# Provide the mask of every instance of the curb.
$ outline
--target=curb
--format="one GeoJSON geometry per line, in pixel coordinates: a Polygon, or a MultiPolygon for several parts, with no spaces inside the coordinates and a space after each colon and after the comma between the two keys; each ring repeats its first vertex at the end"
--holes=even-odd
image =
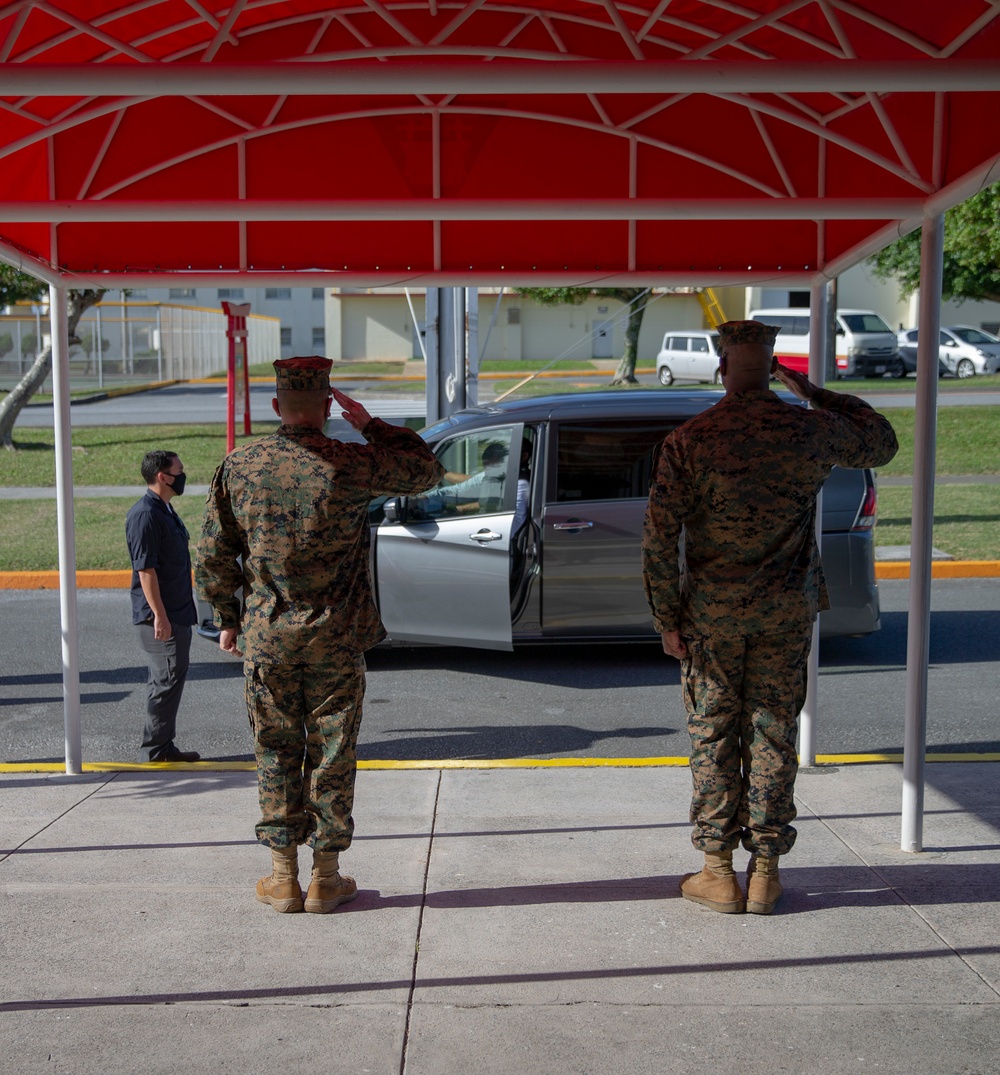
{"type": "MultiPolygon", "coordinates": [[[[989,578],[1000,577],[1000,561],[933,561],[931,567],[932,578],[989,578]]],[[[59,571],[14,571],[0,572],[0,590],[43,590],[59,588],[59,571]]],[[[131,588],[131,570],[81,570],[76,573],[76,589],[131,588]]],[[[911,566],[909,561],[877,562],[875,566],[875,579],[910,579],[911,566]]]]}
{"type": "MultiPolygon", "coordinates": [[[[1000,577],[1000,561],[932,561],[931,568],[932,578],[973,578],[1000,577]]],[[[911,572],[910,561],[886,562],[875,562],[875,579],[909,579],[911,572]]]]}
{"type": "MultiPolygon", "coordinates": [[[[688,757],[652,757],[648,758],[624,758],[478,759],[357,761],[358,771],[479,770],[606,767],[613,768],[688,767],[688,757]]],[[[174,762],[123,763],[119,762],[83,762],[80,773],[161,771],[256,772],[256,763],[252,761],[223,762],[201,761],[188,763],[174,762]]],[[[903,764],[903,753],[887,754],[842,754],[816,755],[814,767],[871,764],[903,764]]],[[[66,774],[65,762],[0,762],[0,773],[43,773],[66,774]]],[[[926,753],[923,759],[928,763],[1000,762],[1000,753],[926,753]]]]}

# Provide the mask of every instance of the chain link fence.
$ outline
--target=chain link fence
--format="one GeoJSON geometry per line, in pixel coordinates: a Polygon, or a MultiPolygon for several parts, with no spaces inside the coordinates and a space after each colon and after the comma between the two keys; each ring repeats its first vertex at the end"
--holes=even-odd
{"type": "MultiPolygon", "coordinates": [[[[227,317],[221,310],[149,302],[105,301],[88,310],[80,320],[69,356],[71,390],[176,380],[195,380],[225,373],[228,358],[227,317]]],[[[51,340],[47,307],[14,306],[9,314],[0,315],[0,388],[9,389],[18,383],[51,340]]],[[[270,363],[281,357],[280,319],[251,314],[248,318],[248,364],[270,363]]],[[[40,390],[51,392],[51,375],[40,390]]]]}

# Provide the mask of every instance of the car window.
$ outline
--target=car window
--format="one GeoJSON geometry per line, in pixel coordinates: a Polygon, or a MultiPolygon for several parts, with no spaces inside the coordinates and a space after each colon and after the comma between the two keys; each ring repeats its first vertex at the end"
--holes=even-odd
{"type": "Polygon", "coordinates": [[[999,341],[994,337],[984,332],[974,328],[969,327],[967,328],[956,328],[950,331],[963,342],[974,345],[995,344],[999,341]]]}
{"type": "Polygon", "coordinates": [[[944,346],[955,347],[957,344],[953,337],[948,333],[944,331],[940,331],[939,336],[939,343],[944,346]]]}
{"type": "Polygon", "coordinates": [[[871,313],[863,314],[843,314],[839,315],[849,331],[856,333],[892,333],[891,329],[879,315],[871,313]]]}
{"type": "Polygon", "coordinates": [[[687,337],[671,337],[668,346],[668,350],[679,351],[687,351],[687,337]]]}
{"type": "Polygon", "coordinates": [[[513,510],[516,489],[507,481],[513,428],[505,427],[482,430],[451,438],[435,446],[434,453],[445,469],[445,477],[435,488],[424,494],[408,499],[406,522],[417,522],[457,516],[474,516],[513,510]]]}
{"type": "Polygon", "coordinates": [[[549,498],[561,503],[579,501],[610,500],[648,497],[654,449],[668,432],[679,423],[658,419],[640,419],[625,423],[620,421],[563,423],[558,426],[554,498],[550,492],[549,498]]]}
{"type": "Polygon", "coordinates": [[[707,340],[702,338],[692,338],[692,350],[701,353],[707,353],[709,350],[709,345],[707,340]]]}

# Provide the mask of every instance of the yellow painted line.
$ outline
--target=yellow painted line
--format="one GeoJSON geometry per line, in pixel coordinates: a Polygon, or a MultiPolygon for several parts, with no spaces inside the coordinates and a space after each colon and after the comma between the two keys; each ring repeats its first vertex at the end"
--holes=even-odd
{"type": "MultiPolygon", "coordinates": [[[[610,768],[687,767],[690,760],[685,757],[651,757],[647,758],[575,758],[529,759],[375,760],[358,762],[358,770],[379,771],[464,770],[496,770],[599,767],[610,768]]],[[[256,767],[253,761],[201,761],[192,763],[147,763],[83,762],[83,773],[160,771],[169,770],[212,772],[254,772],[256,767]]],[[[902,764],[903,754],[828,754],[816,756],[817,765],[888,764],[902,764]]],[[[974,762],[1000,762],[1000,753],[927,753],[924,760],[929,763],[974,762]]],[[[64,763],[0,762],[0,773],[65,773],[64,763]]]]}
{"type": "MultiPolygon", "coordinates": [[[[14,571],[12,572],[0,572],[0,589],[34,590],[59,589],[59,571],[14,571]]],[[[131,572],[127,570],[81,570],[76,573],[76,589],[97,588],[129,588],[131,584],[131,572]]]]}
{"type": "Polygon", "coordinates": [[[538,768],[635,767],[687,767],[688,757],[651,757],[647,758],[600,758],[506,759],[467,759],[396,761],[358,761],[358,768],[376,770],[458,769],[515,769],[538,768]]]}
{"type": "MultiPolygon", "coordinates": [[[[1000,577],[1000,561],[966,560],[968,561],[932,561],[932,578],[1000,577]]],[[[875,574],[877,579],[897,579],[910,577],[910,563],[906,561],[894,562],[882,561],[875,564],[875,574]]]]}
{"type": "MultiPolygon", "coordinates": [[[[937,578],[957,578],[1000,577],[1000,561],[934,561],[932,565],[932,577],[937,578]]],[[[0,573],[0,589],[32,590],[59,589],[59,571],[9,571],[0,573]]],[[[129,588],[131,584],[131,572],[127,570],[82,570],[77,572],[77,588],[129,588]]],[[[878,562],[875,566],[876,579],[909,579],[910,562],[878,562]]]]}

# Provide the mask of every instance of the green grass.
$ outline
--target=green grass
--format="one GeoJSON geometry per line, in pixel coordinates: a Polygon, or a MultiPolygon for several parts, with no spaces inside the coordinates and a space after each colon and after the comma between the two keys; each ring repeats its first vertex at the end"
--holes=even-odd
{"type": "Polygon", "coordinates": [[[596,368],[592,361],[575,359],[561,359],[553,361],[535,360],[494,360],[483,360],[480,365],[480,372],[503,373],[522,373],[526,374],[543,370],[588,370],[596,368]]]}
{"type": "MultiPolygon", "coordinates": [[[[934,546],[959,559],[1000,560],[1000,489],[999,485],[937,486],[935,491],[934,546]]],[[[0,500],[0,571],[57,569],[58,562],[56,506],[54,499],[0,500]]],[[[133,498],[79,498],[75,500],[75,534],[78,569],[85,570],[127,569],[129,565],[124,536],[124,520],[133,498]]],[[[876,545],[910,545],[912,489],[903,487],[882,487],[879,492],[879,517],[876,532],[876,545]]],[[[172,501],[190,531],[193,546],[199,536],[205,497],[187,494],[172,501]]]]}
{"type": "MultiPolygon", "coordinates": [[[[226,451],[224,423],[193,425],[167,425],[148,427],[79,427],[72,432],[74,484],[81,485],[142,485],[139,468],[142,456],[151,448],[166,447],[179,453],[193,484],[207,484],[226,451]]],[[[1000,410],[992,406],[944,407],[938,410],[936,472],[942,475],[1000,474],[1000,410]]],[[[15,427],[16,452],[0,452],[0,486],[50,486],[55,484],[54,441],[52,430],[15,427]]],[[[886,475],[909,475],[913,473],[914,437],[914,412],[912,408],[892,408],[885,411],[900,440],[900,450],[895,459],[879,471],[886,475]]],[[[545,382],[534,381],[520,389],[515,396],[549,394],[554,388],[545,382]]],[[[255,422],[256,436],[274,430],[275,422],[255,422]]],[[[517,383],[513,380],[496,382],[498,394],[517,383]]],[[[598,390],[606,386],[580,382],[580,391],[598,390]]],[[[247,439],[238,435],[237,444],[247,439]]]]}
{"type": "MultiPolygon", "coordinates": [[[[207,484],[226,452],[226,439],[224,422],[200,425],[182,425],[103,427],[82,427],[72,430],[73,479],[75,485],[144,485],[139,469],[143,455],[149,450],[163,448],[178,452],[191,484],[207,484]]],[[[0,486],[49,486],[55,484],[54,436],[52,429],[14,428],[14,439],[17,451],[0,451],[0,486]]],[[[277,421],[255,423],[256,436],[273,431],[277,421]]],[[[237,444],[253,438],[237,435],[237,444]]]]}
{"type": "MultiPolygon", "coordinates": [[[[171,425],[148,427],[82,427],[72,431],[74,484],[142,486],[138,467],[145,451],[161,446],[179,452],[192,484],[207,484],[226,451],[224,423],[197,425],[171,425]]],[[[935,492],[935,546],[960,559],[1000,559],[1000,484],[938,485],[935,492]]],[[[937,473],[941,475],[983,475],[1000,473],[1000,412],[989,406],[939,408],[937,440],[937,473]]],[[[55,500],[0,500],[0,570],[50,570],[57,565],[55,500]]],[[[109,569],[129,567],[124,544],[124,517],[132,499],[79,497],[74,503],[78,564],[81,569],[109,569]]],[[[16,452],[0,452],[0,486],[55,486],[53,433],[44,429],[15,429],[16,452]]],[[[909,545],[912,491],[906,487],[881,486],[877,544],[882,545],[909,545]]],[[[913,467],[914,413],[910,407],[886,410],[901,442],[900,453],[878,473],[885,475],[911,475],[913,467]]],[[[189,494],[173,500],[195,540],[199,531],[204,497],[189,494]]],[[[545,394],[553,389],[542,381],[525,387],[530,394],[545,394]]],[[[255,423],[257,437],[273,430],[276,423],[255,423]]],[[[596,390],[604,385],[587,383],[580,386],[581,391],[596,390]]]]}
{"type": "MultiPolygon", "coordinates": [[[[959,560],[1000,560],[1000,485],[965,484],[935,486],[933,546],[959,560]]],[[[876,546],[911,544],[912,489],[907,487],[884,487],[879,488],[879,508],[876,532],[876,546]]]]}
{"type": "MultiPolygon", "coordinates": [[[[0,500],[0,571],[41,571],[58,569],[56,504],[55,499],[0,500]]],[[[128,569],[130,564],[125,541],[125,514],[137,498],[77,498],[74,503],[74,522],[77,566],[78,570],[103,570],[128,569]]],[[[172,504],[189,530],[193,546],[199,536],[205,503],[203,495],[186,495],[173,498],[172,504]]]]}
{"type": "MultiPolygon", "coordinates": [[[[334,361],[330,377],[335,381],[337,377],[346,374],[367,374],[394,375],[403,374],[405,367],[405,359],[393,360],[334,361]]],[[[265,378],[273,380],[275,374],[272,363],[257,363],[248,366],[248,376],[252,378],[265,378]]],[[[227,376],[226,371],[219,371],[206,378],[212,380],[225,380],[227,376]]]]}
{"type": "MultiPolygon", "coordinates": [[[[937,418],[936,453],[935,472],[940,475],[979,475],[1000,473],[1000,409],[992,406],[956,406],[939,408],[937,418]]],[[[887,475],[913,475],[915,415],[913,408],[886,408],[885,414],[892,424],[900,444],[899,452],[888,465],[879,469],[879,473],[887,475]]]]}

